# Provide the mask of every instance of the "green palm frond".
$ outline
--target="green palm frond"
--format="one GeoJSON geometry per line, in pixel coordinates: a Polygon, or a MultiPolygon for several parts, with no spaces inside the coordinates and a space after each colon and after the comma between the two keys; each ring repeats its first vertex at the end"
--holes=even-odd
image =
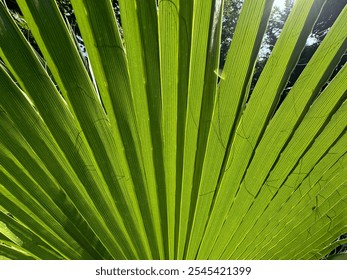
{"type": "Polygon", "coordinates": [[[2,1],[0,5],[0,94],[0,258],[19,259],[319,259],[347,240],[337,238],[347,232],[347,64],[332,78],[332,74],[347,48],[347,6],[343,10],[308,64],[283,101],[279,102],[314,25],[325,2],[321,0],[297,0],[285,24],[282,32],[254,88],[250,90],[254,70],[274,0],[244,1],[223,71],[219,72],[220,41],[223,7],[222,0],[119,0],[122,26],[120,31],[110,0],[71,0],[90,63],[87,67],[73,34],[63,18],[55,1],[17,0],[25,19],[44,57],[44,61],[30,45],[2,1]]]}

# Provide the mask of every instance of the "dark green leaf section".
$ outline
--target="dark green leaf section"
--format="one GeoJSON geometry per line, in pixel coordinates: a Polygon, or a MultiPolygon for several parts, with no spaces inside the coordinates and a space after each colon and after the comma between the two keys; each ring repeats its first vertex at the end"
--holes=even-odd
{"type": "Polygon", "coordinates": [[[328,260],[347,260],[347,255],[346,253],[343,253],[339,254],[333,255],[329,257],[328,256],[328,260]]]}
{"type": "MultiPolygon", "coordinates": [[[[48,244],[44,242],[41,238],[36,235],[29,229],[20,224],[9,212],[5,213],[1,211],[0,216],[2,223],[6,226],[9,231],[20,239],[20,245],[22,249],[26,252],[30,252],[30,255],[34,258],[53,260],[63,259],[63,256],[57,252],[48,244]]],[[[21,259],[19,258],[13,258],[16,259],[21,259]]]]}
{"type": "Polygon", "coordinates": [[[6,256],[8,259],[19,260],[34,260],[36,259],[33,255],[16,245],[10,242],[8,242],[4,240],[0,240],[0,255],[6,256]]]}

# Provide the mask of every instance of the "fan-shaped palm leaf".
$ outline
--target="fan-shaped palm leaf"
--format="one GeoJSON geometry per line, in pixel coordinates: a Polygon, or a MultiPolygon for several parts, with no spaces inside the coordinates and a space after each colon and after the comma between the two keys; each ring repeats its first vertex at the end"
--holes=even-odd
{"type": "Polygon", "coordinates": [[[277,105],[325,0],[297,0],[274,49],[249,98],[253,71],[274,0],[244,1],[233,39],[222,74],[218,71],[223,0],[119,0],[122,23],[122,34],[109,0],[71,0],[88,54],[87,64],[54,1],[17,0],[45,60],[44,64],[19,30],[2,1],[0,10],[0,108],[0,256],[15,259],[319,259],[345,240],[333,241],[346,232],[347,222],[347,103],[347,65],[343,67],[333,79],[328,79],[347,48],[347,7],[343,10],[324,40],[282,103],[277,105]]]}

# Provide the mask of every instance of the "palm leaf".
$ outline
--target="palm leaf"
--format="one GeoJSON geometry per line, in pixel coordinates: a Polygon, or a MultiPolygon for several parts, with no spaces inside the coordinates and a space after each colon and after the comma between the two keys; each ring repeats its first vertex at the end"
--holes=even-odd
{"type": "Polygon", "coordinates": [[[277,43],[254,89],[249,92],[255,66],[274,0],[244,1],[223,72],[219,74],[220,37],[224,0],[199,0],[191,1],[119,0],[122,26],[117,23],[110,0],[71,0],[87,52],[87,58],[80,51],[70,27],[64,20],[55,1],[17,0],[25,19],[43,55],[44,61],[26,40],[2,0],[0,6],[0,104],[0,258],[9,259],[319,259],[346,241],[337,238],[345,233],[347,225],[346,129],[347,64],[331,79],[332,73],[347,48],[347,6],[341,13],[320,46],[284,100],[279,105],[279,100],[324,4],[323,0],[296,1],[277,43]]]}

